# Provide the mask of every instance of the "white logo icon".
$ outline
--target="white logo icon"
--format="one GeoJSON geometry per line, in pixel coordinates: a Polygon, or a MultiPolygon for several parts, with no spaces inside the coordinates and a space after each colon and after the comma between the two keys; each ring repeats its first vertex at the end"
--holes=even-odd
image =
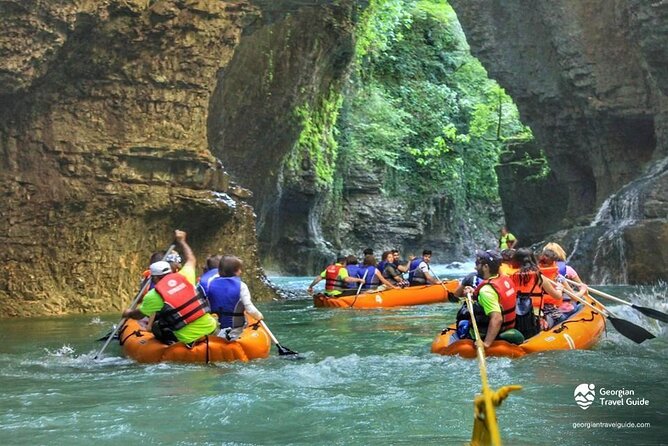
{"type": "Polygon", "coordinates": [[[589,406],[594,402],[595,398],[595,384],[590,384],[585,383],[578,385],[575,389],[574,394],[574,398],[577,404],[584,410],[588,409],[589,406]]]}
{"type": "Polygon", "coordinates": [[[173,287],[176,286],[178,282],[176,280],[172,279],[170,280],[169,280],[167,284],[168,284],[169,287],[173,287]]]}

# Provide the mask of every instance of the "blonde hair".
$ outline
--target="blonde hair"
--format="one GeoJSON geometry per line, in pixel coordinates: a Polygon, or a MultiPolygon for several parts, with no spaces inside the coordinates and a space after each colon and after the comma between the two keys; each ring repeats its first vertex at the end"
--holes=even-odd
{"type": "Polygon", "coordinates": [[[551,250],[556,254],[557,254],[559,260],[564,261],[566,260],[566,254],[563,248],[558,244],[554,242],[549,242],[551,243],[546,244],[544,248],[542,249],[547,250],[551,250]]]}

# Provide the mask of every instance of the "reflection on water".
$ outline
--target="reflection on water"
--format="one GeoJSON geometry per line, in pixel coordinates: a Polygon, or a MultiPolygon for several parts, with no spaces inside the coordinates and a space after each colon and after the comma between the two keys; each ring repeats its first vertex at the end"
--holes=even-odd
{"type": "MultiPolygon", "coordinates": [[[[119,315],[3,320],[0,326],[0,444],[8,444],[174,444],[427,444],[462,444],[470,437],[473,395],[481,388],[476,361],[430,354],[429,345],[439,330],[454,318],[457,307],[447,304],[378,310],[314,309],[305,295],[303,299],[257,304],[282,344],[305,355],[303,362],[279,359],[274,348],[270,358],[249,363],[224,363],[207,366],[169,364],[139,365],[120,356],[118,346],[112,345],[102,361],[91,360],[100,344],[94,340],[106,332],[119,315]]],[[[553,352],[528,356],[519,360],[490,359],[488,367],[491,385],[522,384],[525,389],[510,396],[498,414],[505,444],[535,445],[628,444],[665,444],[666,378],[668,345],[664,327],[628,307],[612,306],[616,314],[656,333],[658,338],[637,346],[610,328],[602,342],[592,351],[553,352]],[[635,396],[650,400],[649,407],[603,407],[597,401],[585,412],[574,403],[573,391],[580,383],[594,383],[597,387],[634,389],[635,396]],[[650,422],[651,429],[574,428],[572,423],[583,422],[650,422]]],[[[668,310],[665,287],[613,287],[604,290],[647,306],[668,310]]],[[[311,278],[280,278],[275,281],[303,290],[311,278]]]]}

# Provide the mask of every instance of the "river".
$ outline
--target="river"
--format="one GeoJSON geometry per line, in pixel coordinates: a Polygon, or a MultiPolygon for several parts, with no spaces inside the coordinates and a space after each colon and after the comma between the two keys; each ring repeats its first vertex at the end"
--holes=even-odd
{"type": "MultiPolygon", "coordinates": [[[[311,278],[272,278],[279,285],[302,294],[303,298],[257,304],[282,345],[300,352],[305,359],[298,361],[279,358],[274,347],[271,358],[244,363],[224,363],[207,366],[169,364],[140,365],[122,357],[115,342],[99,362],[91,359],[100,345],[96,340],[119,315],[94,315],[3,320],[0,326],[0,445],[49,444],[84,445],[92,444],[306,444],[371,445],[405,444],[438,445],[464,444],[471,436],[473,395],[480,390],[480,378],[476,361],[430,354],[430,344],[436,333],[455,317],[457,306],[446,304],[378,310],[315,309],[303,291],[311,278]]],[[[516,360],[489,358],[488,367],[491,385],[522,384],[525,389],[510,396],[498,411],[502,437],[509,445],[667,444],[666,412],[668,405],[668,343],[665,328],[627,307],[611,306],[618,316],[642,325],[658,335],[640,346],[619,335],[609,324],[605,337],[592,351],[570,351],[535,354],[516,360]],[[586,411],[576,405],[573,396],[576,385],[593,382],[597,392],[634,391],[632,396],[623,396],[623,406],[602,405],[599,396],[586,411]]],[[[666,287],[624,287],[604,287],[608,292],[663,311],[668,310],[666,287]]],[[[442,277],[458,277],[470,264],[455,268],[435,268],[442,277]]],[[[606,404],[619,398],[607,395],[606,404]]]]}

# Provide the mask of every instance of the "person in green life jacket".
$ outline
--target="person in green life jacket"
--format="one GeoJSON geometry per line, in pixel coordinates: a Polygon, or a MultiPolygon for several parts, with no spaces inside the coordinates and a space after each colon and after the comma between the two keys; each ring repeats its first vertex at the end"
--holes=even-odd
{"type": "Polygon", "coordinates": [[[507,226],[503,226],[500,231],[499,246],[499,252],[508,249],[513,249],[517,244],[517,240],[515,236],[509,232],[507,226]]]}
{"type": "Polygon", "coordinates": [[[217,331],[218,327],[217,321],[210,313],[208,303],[195,287],[196,279],[196,258],[191,248],[186,242],[186,235],[185,231],[175,230],[175,239],[178,246],[185,256],[185,265],[177,272],[172,272],[172,266],[167,261],[159,261],[150,265],[151,279],[156,287],[146,294],[140,307],[135,309],[126,309],[123,313],[123,317],[127,318],[138,319],[156,314],[155,320],[152,326],[152,331],[159,341],[169,344],[179,341],[190,346],[200,339],[217,331]]]}
{"type": "MultiPolygon", "coordinates": [[[[499,273],[502,258],[498,252],[477,250],[475,263],[477,275],[484,280],[475,289],[469,285],[464,288],[464,294],[472,294],[473,309],[480,335],[484,339],[483,344],[485,348],[489,348],[496,339],[502,339],[512,343],[520,344],[525,340],[520,332],[514,329],[515,321],[516,291],[510,278],[499,273]]],[[[467,324],[459,325],[463,322],[471,321],[466,302],[457,316],[458,326],[458,335],[466,334],[460,328],[467,328],[467,324]]]]}
{"type": "Polygon", "coordinates": [[[349,289],[347,284],[354,283],[361,284],[365,281],[360,278],[350,276],[346,268],[346,257],[338,256],[336,263],[330,265],[318,276],[312,281],[307,290],[308,294],[313,294],[313,289],[315,285],[325,278],[326,284],[324,294],[328,297],[336,297],[357,294],[357,289],[349,289]]]}

